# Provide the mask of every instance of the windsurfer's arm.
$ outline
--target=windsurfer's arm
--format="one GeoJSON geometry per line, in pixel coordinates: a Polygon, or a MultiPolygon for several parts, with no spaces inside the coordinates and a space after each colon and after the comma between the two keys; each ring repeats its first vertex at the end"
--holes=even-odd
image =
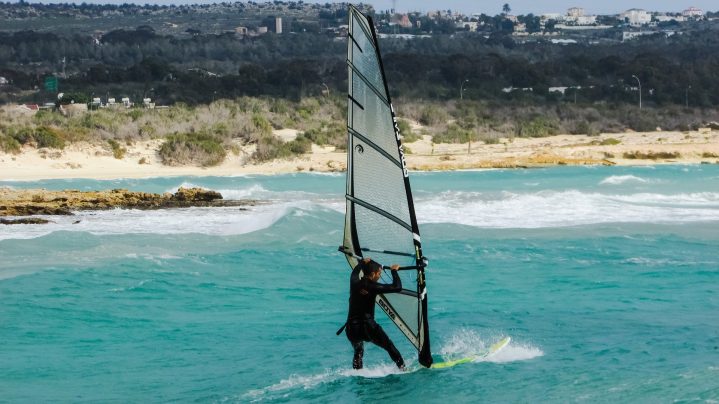
{"type": "Polygon", "coordinates": [[[392,284],[388,284],[372,283],[367,286],[372,292],[379,293],[394,293],[402,291],[402,283],[397,270],[400,266],[395,264],[391,268],[391,272],[393,280],[392,284]]]}

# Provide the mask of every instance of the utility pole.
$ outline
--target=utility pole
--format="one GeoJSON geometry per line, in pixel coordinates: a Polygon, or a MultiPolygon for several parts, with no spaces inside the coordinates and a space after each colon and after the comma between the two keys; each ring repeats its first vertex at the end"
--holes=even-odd
{"type": "Polygon", "coordinates": [[[470,80],[466,79],[461,83],[460,90],[460,99],[462,100],[463,98],[464,84],[468,83],[469,81],[470,80]]]}
{"type": "Polygon", "coordinates": [[[685,92],[685,107],[688,108],[688,90],[692,88],[691,87],[690,85],[686,87],[685,92]]]}
{"type": "Polygon", "coordinates": [[[640,80],[636,75],[632,75],[632,77],[636,79],[638,83],[639,93],[639,108],[641,111],[642,105],[642,95],[641,84],[640,80]]]}

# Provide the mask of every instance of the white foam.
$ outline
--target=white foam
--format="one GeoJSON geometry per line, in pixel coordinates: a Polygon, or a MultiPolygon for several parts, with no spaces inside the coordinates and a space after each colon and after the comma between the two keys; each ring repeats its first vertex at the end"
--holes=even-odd
{"type": "Polygon", "coordinates": [[[668,195],[649,193],[622,195],[570,191],[543,191],[531,193],[517,193],[507,192],[488,194],[477,192],[447,191],[432,197],[416,201],[417,215],[421,223],[451,223],[490,228],[532,228],[557,227],[592,224],[626,222],[651,223],[669,223],[719,220],[719,193],[711,192],[674,194],[668,195]]]}
{"type": "Polygon", "coordinates": [[[533,359],[544,355],[543,351],[536,347],[523,343],[519,343],[513,339],[508,345],[492,355],[485,356],[487,351],[492,344],[503,339],[505,335],[498,333],[494,333],[488,336],[483,336],[471,329],[460,329],[448,338],[438,351],[445,360],[450,360],[471,357],[476,357],[475,362],[484,362],[503,363],[533,359]]]}
{"type": "Polygon", "coordinates": [[[514,342],[510,342],[507,346],[498,352],[485,358],[480,359],[479,361],[484,362],[503,363],[528,360],[543,356],[544,352],[539,348],[524,344],[518,344],[514,342]]]}
{"type": "Polygon", "coordinates": [[[327,369],[320,373],[313,375],[300,375],[294,374],[283,380],[270,386],[260,389],[251,390],[242,396],[243,399],[258,400],[262,399],[266,394],[279,393],[295,389],[311,389],[318,385],[326,383],[331,383],[341,378],[350,377],[379,378],[395,374],[406,374],[393,364],[381,364],[359,370],[349,369],[327,369]]]}
{"type": "Polygon", "coordinates": [[[650,181],[633,175],[614,175],[606,178],[602,180],[599,184],[602,185],[618,185],[622,184],[635,182],[636,183],[647,183],[650,181]]]}
{"type": "Polygon", "coordinates": [[[282,203],[254,206],[242,211],[238,208],[200,208],[149,210],[131,210],[117,209],[105,211],[89,211],[79,212],[72,216],[39,216],[54,222],[45,224],[6,226],[0,234],[0,240],[9,239],[25,239],[43,236],[56,231],[79,231],[99,235],[126,234],[200,234],[228,236],[249,233],[269,227],[293,209],[298,208],[311,208],[306,201],[293,203],[282,203]]]}

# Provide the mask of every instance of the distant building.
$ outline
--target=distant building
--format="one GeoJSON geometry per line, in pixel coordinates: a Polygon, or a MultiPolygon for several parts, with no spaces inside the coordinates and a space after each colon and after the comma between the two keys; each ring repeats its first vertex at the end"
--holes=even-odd
{"type": "Polygon", "coordinates": [[[573,7],[567,10],[566,16],[561,19],[554,19],[557,21],[563,21],[571,25],[591,25],[596,23],[597,15],[585,15],[584,9],[579,7],[573,7]]]}
{"type": "Polygon", "coordinates": [[[543,21],[553,20],[556,21],[563,21],[565,16],[559,13],[546,13],[541,15],[540,19],[543,21]]]}
{"type": "Polygon", "coordinates": [[[235,28],[235,33],[239,35],[247,35],[248,33],[248,28],[243,26],[239,26],[235,28]]]}
{"type": "Polygon", "coordinates": [[[688,8],[682,12],[682,15],[689,18],[699,18],[703,16],[704,14],[703,10],[700,9],[695,7],[690,7],[688,8]]]}
{"type": "Polygon", "coordinates": [[[262,34],[266,34],[268,31],[268,27],[264,26],[260,26],[262,27],[257,27],[256,31],[255,31],[256,33],[261,35],[262,34]]]}
{"type": "Polygon", "coordinates": [[[276,17],[275,20],[275,31],[277,34],[281,34],[282,32],[282,18],[280,17],[276,17]]]}
{"type": "Polygon", "coordinates": [[[658,22],[666,22],[673,21],[682,22],[687,20],[684,16],[676,15],[659,14],[652,17],[658,22]]]}
{"type": "Polygon", "coordinates": [[[478,22],[474,21],[460,21],[455,24],[456,28],[462,30],[466,30],[472,32],[476,32],[478,27],[478,22]]]}
{"type": "Polygon", "coordinates": [[[403,14],[399,19],[398,24],[403,28],[411,28],[412,26],[412,24],[407,14],[403,14]]]}
{"type": "Polygon", "coordinates": [[[632,26],[639,26],[647,24],[651,22],[652,18],[650,13],[645,10],[641,9],[630,9],[619,15],[621,19],[627,22],[632,26]]]}
{"type": "Polygon", "coordinates": [[[5,85],[9,84],[9,80],[4,77],[0,76],[0,85],[5,85]]]}
{"type": "Polygon", "coordinates": [[[567,10],[567,16],[570,17],[577,19],[576,18],[584,16],[584,9],[579,7],[572,7],[567,10]]]}

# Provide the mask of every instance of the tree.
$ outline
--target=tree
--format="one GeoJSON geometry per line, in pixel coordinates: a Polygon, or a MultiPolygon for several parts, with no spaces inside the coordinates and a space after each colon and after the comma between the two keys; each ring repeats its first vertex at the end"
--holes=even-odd
{"type": "Polygon", "coordinates": [[[511,11],[510,5],[507,3],[505,3],[502,8],[502,10],[504,15],[508,15],[511,11]]]}

